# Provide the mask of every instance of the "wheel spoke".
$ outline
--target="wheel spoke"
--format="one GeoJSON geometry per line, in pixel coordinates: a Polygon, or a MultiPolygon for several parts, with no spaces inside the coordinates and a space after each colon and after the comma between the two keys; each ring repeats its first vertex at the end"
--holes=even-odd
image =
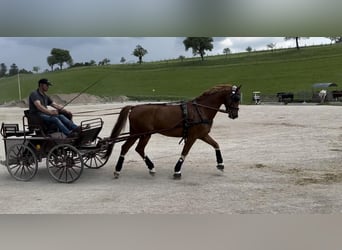
{"type": "Polygon", "coordinates": [[[21,177],[26,175],[25,166],[23,166],[21,167],[21,171],[20,175],[21,177]]]}
{"type": "Polygon", "coordinates": [[[98,155],[96,155],[94,159],[95,159],[96,164],[97,166],[99,162],[100,165],[103,164],[103,162],[100,156],[98,155]]]}
{"type": "Polygon", "coordinates": [[[101,150],[103,151],[96,151],[88,153],[83,156],[84,163],[88,168],[92,168],[96,169],[101,167],[105,165],[105,164],[108,160],[108,158],[110,158],[105,156],[105,151],[101,150]]]}
{"type": "Polygon", "coordinates": [[[79,178],[83,170],[83,162],[80,154],[78,150],[74,147],[70,145],[66,144],[62,144],[54,147],[49,153],[47,159],[47,164],[50,175],[56,180],[60,182],[69,183],[73,182],[79,178]]]}
{"type": "Polygon", "coordinates": [[[33,150],[28,146],[24,144],[16,144],[18,145],[13,145],[9,150],[7,156],[7,168],[12,177],[13,177],[18,180],[25,181],[27,181],[31,179],[36,175],[38,167],[38,164],[36,156],[33,150]]]}
{"type": "Polygon", "coordinates": [[[10,167],[11,170],[16,168],[16,171],[12,174],[16,175],[17,175],[17,174],[21,167],[18,163],[17,165],[16,165],[12,167],[10,167]]]}

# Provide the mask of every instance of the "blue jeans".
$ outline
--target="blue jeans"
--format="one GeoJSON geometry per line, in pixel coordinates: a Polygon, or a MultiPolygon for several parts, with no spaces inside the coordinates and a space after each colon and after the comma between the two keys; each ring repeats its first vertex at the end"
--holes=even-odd
{"type": "Polygon", "coordinates": [[[42,119],[47,125],[52,124],[53,124],[57,125],[58,129],[63,133],[66,135],[69,135],[72,131],[74,129],[78,127],[77,125],[73,123],[73,122],[63,115],[61,114],[53,116],[42,113],[39,113],[39,115],[42,119]]]}

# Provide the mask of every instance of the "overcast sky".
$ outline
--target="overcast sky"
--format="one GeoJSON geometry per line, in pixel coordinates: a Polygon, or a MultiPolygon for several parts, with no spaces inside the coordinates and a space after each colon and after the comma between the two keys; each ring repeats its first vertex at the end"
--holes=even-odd
{"type": "MultiPolygon", "coordinates": [[[[105,58],[109,58],[112,64],[119,64],[121,57],[125,58],[127,62],[132,63],[138,60],[131,54],[137,45],[140,45],[148,51],[148,55],[144,56],[143,61],[154,61],[172,59],[177,58],[181,55],[188,57],[192,57],[192,50],[186,51],[183,43],[184,37],[80,37],[0,37],[0,63],[5,63],[8,69],[14,63],[21,69],[32,70],[34,66],[40,67],[41,71],[49,68],[45,59],[50,55],[51,48],[59,48],[69,50],[74,62],[88,62],[93,59],[97,63],[105,58]]],[[[267,49],[267,44],[275,43],[277,48],[287,48],[295,46],[295,40],[285,41],[283,37],[214,37],[214,48],[211,52],[207,52],[208,55],[213,55],[222,54],[223,49],[229,47],[232,53],[241,52],[245,52],[247,47],[251,46],[253,50],[260,50],[267,49]]],[[[300,39],[300,46],[311,45],[329,44],[331,40],[321,37],[311,37],[310,39],[300,39]]]]}

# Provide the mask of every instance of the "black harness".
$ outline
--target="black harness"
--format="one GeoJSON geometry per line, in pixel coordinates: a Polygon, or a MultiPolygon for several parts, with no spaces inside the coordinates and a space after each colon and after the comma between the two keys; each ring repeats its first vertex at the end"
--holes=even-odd
{"type": "Polygon", "coordinates": [[[189,118],[188,107],[188,102],[182,102],[180,105],[182,111],[183,131],[183,135],[181,141],[178,143],[180,144],[183,140],[186,141],[188,134],[189,128],[196,125],[205,124],[212,125],[213,121],[212,120],[204,119],[203,118],[203,117],[196,101],[195,100],[190,103],[194,106],[199,118],[199,120],[197,121],[195,121],[189,118]]]}
{"type": "MultiPolygon", "coordinates": [[[[197,103],[196,100],[191,101],[193,102],[181,102],[180,106],[182,111],[183,135],[181,141],[178,143],[180,143],[184,140],[186,141],[188,134],[189,129],[193,126],[203,124],[212,125],[213,121],[208,119],[203,119],[203,116],[199,107],[201,107],[215,110],[219,112],[228,113],[232,110],[234,110],[238,111],[239,109],[238,107],[234,107],[228,100],[228,97],[225,104],[226,106],[226,110],[220,110],[222,109],[212,107],[197,103]],[[189,119],[188,104],[191,103],[192,105],[195,109],[200,120],[196,121],[195,121],[190,118],[189,119]]],[[[240,95],[237,90],[240,89],[233,85],[232,90],[230,97],[233,103],[238,103],[240,100],[240,95]]]]}

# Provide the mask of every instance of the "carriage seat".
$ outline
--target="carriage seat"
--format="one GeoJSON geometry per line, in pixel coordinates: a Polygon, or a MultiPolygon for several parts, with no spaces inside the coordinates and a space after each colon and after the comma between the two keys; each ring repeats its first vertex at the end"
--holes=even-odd
{"type": "Polygon", "coordinates": [[[27,120],[27,127],[29,132],[31,133],[35,132],[37,136],[46,136],[53,133],[58,131],[58,129],[56,125],[55,124],[47,125],[39,116],[34,114],[30,114],[29,110],[24,110],[24,116],[27,120]]]}

